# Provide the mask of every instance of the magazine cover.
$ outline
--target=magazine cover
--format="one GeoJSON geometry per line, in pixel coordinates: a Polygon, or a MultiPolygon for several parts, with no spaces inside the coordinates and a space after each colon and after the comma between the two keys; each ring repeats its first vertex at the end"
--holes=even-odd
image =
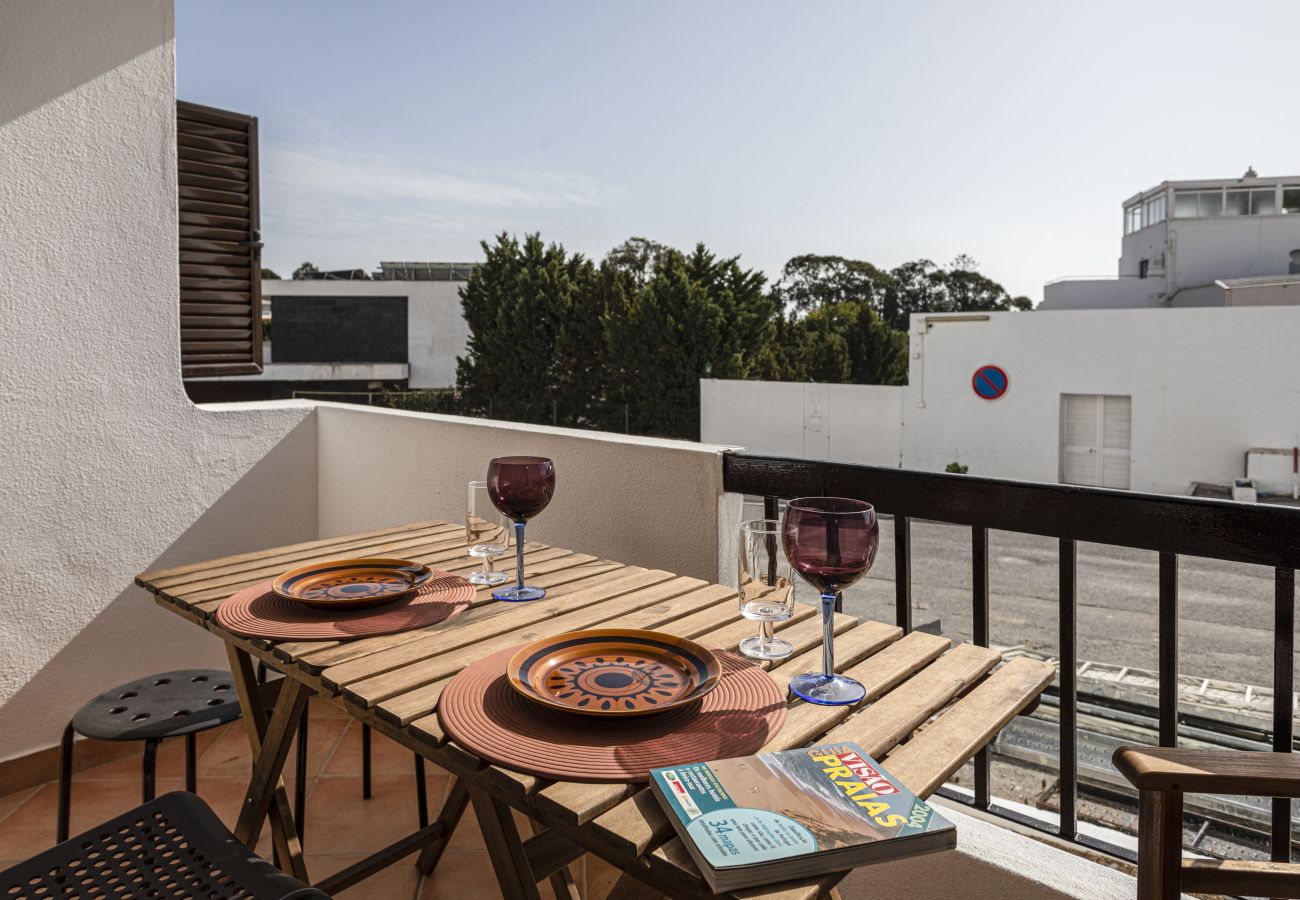
{"type": "Polygon", "coordinates": [[[928,805],[892,779],[854,743],[817,745],[804,749],[654,770],[652,774],[660,795],[685,828],[680,829],[712,867],[720,869],[752,865],[946,830],[951,833],[947,846],[955,844],[955,829],[928,805]]]}

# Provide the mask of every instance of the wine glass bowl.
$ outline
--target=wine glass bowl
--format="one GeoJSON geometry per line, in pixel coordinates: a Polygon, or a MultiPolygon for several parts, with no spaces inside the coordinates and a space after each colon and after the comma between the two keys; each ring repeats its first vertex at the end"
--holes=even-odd
{"type": "Polygon", "coordinates": [[[744,639],[739,646],[743,655],[756,659],[771,660],[784,659],[793,653],[793,645],[773,634],[774,622],[790,620],[794,611],[794,591],[790,564],[780,551],[781,522],[772,518],[742,522],[739,531],[738,566],[738,591],[741,616],[760,623],[759,634],[744,639]]]}
{"type": "Polygon", "coordinates": [[[825,498],[800,498],[789,503],[783,522],[782,536],[783,546],[793,568],[823,594],[840,592],[860,579],[872,567],[878,546],[878,521],[872,504],[850,499],[829,497],[825,498]]]}
{"type": "Polygon", "coordinates": [[[514,522],[516,553],[516,585],[496,589],[492,595],[495,599],[511,602],[536,600],[545,596],[545,589],[524,585],[524,534],[526,522],[544,510],[554,495],[556,477],[554,462],[548,458],[531,456],[512,456],[492,459],[486,479],[488,494],[494,507],[514,522]]]}
{"type": "Polygon", "coordinates": [[[516,522],[527,521],[544,510],[553,496],[555,487],[555,470],[553,462],[548,458],[525,456],[495,458],[490,463],[487,481],[489,494],[498,510],[516,522]]]}
{"type": "Polygon", "coordinates": [[[782,544],[792,568],[821,591],[823,611],[823,672],[796,675],[790,682],[790,690],[807,701],[825,705],[844,705],[856,703],[865,697],[865,689],[859,682],[835,672],[833,653],[833,618],[839,593],[859,580],[872,567],[878,546],[878,523],[874,507],[865,501],[832,497],[811,497],[792,500],[787,506],[782,522],[782,544]]]}

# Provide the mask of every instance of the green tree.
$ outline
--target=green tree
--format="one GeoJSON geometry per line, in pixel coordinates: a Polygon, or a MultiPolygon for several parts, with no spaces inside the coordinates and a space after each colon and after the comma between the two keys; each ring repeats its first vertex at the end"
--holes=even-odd
{"type": "Polygon", "coordinates": [[[907,368],[906,335],[884,324],[870,307],[862,303],[844,302],[824,306],[814,311],[802,320],[801,325],[808,332],[814,347],[809,375],[813,380],[837,383],[879,384],[900,384],[906,381],[907,368]]]}
{"type": "Polygon", "coordinates": [[[962,253],[945,269],[926,258],[902,264],[891,271],[891,288],[880,311],[885,321],[895,328],[906,330],[909,326],[909,315],[913,313],[1026,310],[1033,307],[1028,297],[1011,297],[1002,285],[978,272],[978,262],[962,253]]]}
{"type": "Polygon", "coordinates": [[[744,378],[755,372],[774,333],[775,304],[765,290],[765,278],[758,272],[741,268],[737,258],[720,259],[700,244],[689,254],[649,243],[630,242],[619,247],[601,264],[605,283],[610,285],[605,329],[607,352],[615,377],[615,397],[629,405],[634,429],[642,433],[695,439],[699,432],[699,378],[744,378]]]}
{"type": "Polygon", "coordinates": [[[292,280],[304,280],[308,274],[317,273],[320,271],[316,265],[309,261],[305,261],[298,266],[292,274],[292,280]]]}
{"type": "Polygon", "coordinates": [[[264,280],[282,280],[278,274],[270,268],[262,267],[261,270],[261,278],[264,280]]]}
{"type": "Polygon", "coordinates": [[[592,265],[580,255],[569,255],[557,244],[544,245],[538,234],[527,235],[522,243],[503,232],[494,244],[482,243],[485,259],[461,290],[462,310],[470,332],[466,356],[458,360],[458,384],[467,407],[498,417],[531,422],[550,422],[557,408],[562,380],[560,359],[556,348],[563,348],[562,329],[573,313],[575,296],[592,265]]]}
{"type": "Polygon", "coordinates": [[[879,310],[889,287],[890,275],[868,262],[836,256],[807,254],[791,258],[783,268],[781,277],[773,288],[773,295],[784,310],[795,313],[805,313],[830,304],[849,302],[865,303],[879,310]]]}

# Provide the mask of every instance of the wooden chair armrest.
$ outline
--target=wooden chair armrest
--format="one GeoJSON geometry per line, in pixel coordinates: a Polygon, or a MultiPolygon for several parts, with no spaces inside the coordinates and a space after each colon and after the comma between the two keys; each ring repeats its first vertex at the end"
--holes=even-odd
{"type": "Polygon", "coordinates": [[[1246,751],[1137,747],[1121,747],[1113,755],[1113,765],[1135,786],[1141,790],[1284,797],[1300,797],[1300,754],[1246,751]]]}

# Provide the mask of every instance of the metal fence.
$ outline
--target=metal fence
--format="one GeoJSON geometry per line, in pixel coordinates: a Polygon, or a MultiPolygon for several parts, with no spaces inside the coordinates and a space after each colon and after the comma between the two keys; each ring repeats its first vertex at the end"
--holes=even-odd
{"type": "MultiPolygon", "coordinates": [[[[910,523],[915,518],[971,528],[973,637],[976,644],[989,646],[989,529],[1052,537],[1059,543],[1059,589],[1060,837],[1132,860],[1131,852],[1079,833],[1077,815],[1079,752],[1078,748],[1077,543],[1081,541],[1149,550],[1158,553],[1158,713],[1160,745],[1176,746],[1179,732],[1178,685],[1178,555],[1187,555],[1267,566],[1274,569],[1272,748],[1278,752],[1292,752],[1294,704],[1293,681],[1295,570],[1300,567],[1300,509],[1065,485],[1035,483],[888,468],[728,453],[724,457],[724,490],[764,497],[768,515],[774,516],[779,500],[802,496],[842,496],[866,500],[894,518],[896,623],[908,632],[912,627],[910,523]]],[[[968,804],[1043,831],[1044,823],[992,803],[989,788],[990,764],[987,749],[974,760],[974,793],[968,804]]],[[[1272,858],[1282,862],[1290,859],[1290,799],[1272,800],[1270,838],[1272,858]]]]}

